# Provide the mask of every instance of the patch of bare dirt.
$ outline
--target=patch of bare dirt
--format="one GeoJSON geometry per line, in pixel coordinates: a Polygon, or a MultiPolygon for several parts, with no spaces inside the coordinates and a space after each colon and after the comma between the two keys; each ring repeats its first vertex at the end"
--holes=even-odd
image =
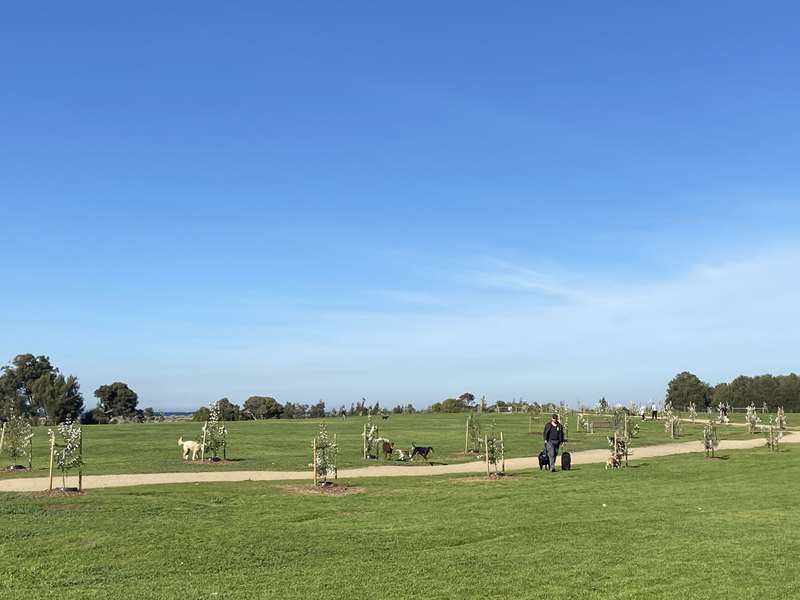
{"type": "Polygon", "coordinates": [[[331,483],[320,485],[282,485],[278,487],[288,493],[294,495],[327,496],[343,496],[359,494],[367,491],[364,487],[340,485],[331,483]]]}
{"type": "Polygon", "coordinates": [[[461,477],[452,479],[453,482],[478,482],[501,481],[508,481],[516,479],[519,480],[520,478],[514,474],[510,473],[492,473],[489,475],[485,475],[477,477],[461,477]]]}

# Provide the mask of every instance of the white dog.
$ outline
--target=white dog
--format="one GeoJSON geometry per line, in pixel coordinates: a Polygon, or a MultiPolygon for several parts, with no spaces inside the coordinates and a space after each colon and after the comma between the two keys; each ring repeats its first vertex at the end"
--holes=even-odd
{"type": "Polygon", "coordinates": [[[201,451],[201,444],[196,441],[183,441],[181,436],[178,441],[178,446],[182,446],[183,457],[184,461],[189,459],[189,455],[191,452],[191,459],[192,461],[196,460],[197,456],[201,451]]]}

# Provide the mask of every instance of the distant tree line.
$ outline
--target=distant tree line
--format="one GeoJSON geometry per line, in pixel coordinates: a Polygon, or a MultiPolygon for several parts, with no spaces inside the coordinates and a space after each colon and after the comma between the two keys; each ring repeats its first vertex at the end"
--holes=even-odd
{"type": "MultiPolygon", "coordinates": [[[[255,420],[270,419],[287,419],[320,418],[327,416],[363,416],[371,414],[390,414],[413,413],[417,410],[410,404],[404,406],[398,405],[388,411],[377,403],[370,406],[364,398],[357,402],[351,404],[349,410],[344,406],[327,410],[323,399],[312,405],[288,402],[282,404],[273,397],[269,396],[250,396],[242,406],[233,403],[227,398],[220,399],[217,404],[219,408],[221,417],[225,421],[255,420]]],[[[202,406],[193,413],[192,418],[197,421],[204,421],[208,419],[209,411],[208,406],[202,406]]]]}
{"type": "Polygon", "coordinates": [[[485,396],[477,401],[475,395],[468,391],[455,398],[448,398],[430,405],[429,411],[436,413],[455,413],[472,411],[487,412],[554,412],[560,409],[555,403],[542,404],[514,399],[509,402],[499,400],[492,404],[487,404],[485,396]]]}
{"type": "Polygon", "coordinates": [[[775,376],[769,374],[754,376],[741,375],[729,382],[723,382],[713,386],[701,380],[692,372],[682,372],[674,377],[668,384],[666,400],[681,410],[693,401],[697,407],[717,406],[722,402],[736,408],[743,408],[751,404],[759,408],[765,404],[771,412],[782,406],[787,412],[800,412],[800,377],[793,373],[775,376]]]}
{"type": "Polygon", "coordinates": [[[42,355],[37,356],[28,353],[15,356],[0,372],[0,420],[7,420],[12,413],[33,420],[52,425],[68,420],[80,420],[86,424],[147,420],[157,418],[152,408],[138,409],[138,396],[126,383],[118,382],[101,386],[93,393],[98,400],[97,407],[84,412],[84,400],[77,377],[73,375],[65,376],[51,362],[49,357],[42,355]]]}

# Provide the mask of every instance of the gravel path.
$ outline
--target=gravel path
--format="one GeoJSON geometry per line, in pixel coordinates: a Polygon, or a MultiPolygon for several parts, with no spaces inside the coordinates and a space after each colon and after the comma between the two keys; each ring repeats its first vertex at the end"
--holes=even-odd
{"type": "MultiPolygon", "coordinates": [[[[84,476],[83,489],[92,489],[176,483],[301,480],[312,480],[312,473],[307,471],[232,471],[104,475],[84,476]]],[[[393,465],[375,466],[340,470],[339,475],[342,479],[372,477],[426,476],[485,472],[485,463],[478,461],[473,462],[427,466],[397,466],[393,465]]],[[[703,452],[702,442],[692,441],[633,448],[631,456],[635,460],[680,454],[703,452]]],[[[46,490],[49,482],[47,477],[0,479],[0,492],[32,492],[46,490]]],[[[572,465],[604,463],[609,455],[607,448],[572,452],[572,465]]],[[[749,449],[764,446],[765,440],[760,437],[746,440],[724,440],[720,442],[719,451],[740,449],[749,449]]],[[[506,470],[511,471],[536,468],[538,464],[537,457],[506,459],[506,470]]],[[[800,432],[786,432],[783,443],[800,443],[800,432]]],[[[54,477],[54,484],[58,484],[61,477],[54,477]]]]}

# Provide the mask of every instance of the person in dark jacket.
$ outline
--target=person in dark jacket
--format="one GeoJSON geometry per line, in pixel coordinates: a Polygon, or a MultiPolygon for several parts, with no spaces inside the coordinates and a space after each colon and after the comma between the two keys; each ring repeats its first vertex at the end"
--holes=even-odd
{"type": "Polygon", "coordinates": [[[564,433],[562,424],[559,422],[559,418],[557,414],[553,414],[551,421],[547,423],[544,429],[544,439],[548,457],[551,472],[556,472],[556,459],[559,447],[564,440],[564,433]]]}

